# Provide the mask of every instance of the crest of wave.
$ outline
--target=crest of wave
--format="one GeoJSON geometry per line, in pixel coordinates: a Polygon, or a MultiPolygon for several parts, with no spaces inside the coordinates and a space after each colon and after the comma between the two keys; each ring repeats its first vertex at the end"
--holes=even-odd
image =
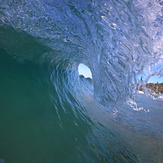
{"type": "MultiPolygon", "coordinates": [[[[142,74],[140,76],[144,78],[144,82],[147,82],[150,77],[154,75],[156,75],[159,77],[163,77],[163,31],[162,32],[163,26],[163,1],[161,0],[145,0],[141,1],[137,0],[132,1],[134,2],[135,9],[137,10],[139,21],[141,25],[141,26],[148,35],[151,48],[150,46],[151,55],[148,62],[147,66],[144,69],[142,74]]],[[[143,87],[144,86],[145,94],[154,98],[159,96],[155,94],[151,94],[151,93],[145,86],[146,85],[142,83],[143,87]]],[[[139,82],[141,83],[140,80],[139,78],[139,82]]]]}
{"type": "Polygon", "coordinates": [[[52,60],[55,60],[56,55],[63,59],[67,59],[76,66],[80,63],[86,64],[91,70],[93,78],[94,88],[94,95],[96,99],[106,106],[112,106],[133,98],[133,95],[136,91],[138,86],[144,82],[146,82],[152,74],[163,75],[163,70],[161,66],[163,64],[162,45],[163,42],[162,37],[163,32],[161,30],[163,25],[162,8],[162,1],[141,1],[136,0],[132,1],[128,0],[122,1],[104,1],[106,0],[99,1],[73,0],[75,1],[59,0],[52,1],[50,0],[29,0],[28,2],[25,0],[4,0],[0,2],[1,8],[1,17],[0,26],[10,26],[19,31],[23,31],[36,38],[42,44],[51,48],[51,52],[42,53],[42,58],[48,57],[52,60]]]}

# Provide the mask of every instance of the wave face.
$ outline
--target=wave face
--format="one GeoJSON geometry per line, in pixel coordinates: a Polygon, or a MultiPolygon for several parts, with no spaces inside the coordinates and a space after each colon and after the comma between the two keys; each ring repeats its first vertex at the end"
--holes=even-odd
{"type": "MultiPolygon", "coordinates": [[[[2,134],[0,139],[5,141],[0,148],[0,156],[9,162],[55,162],[55,158],[59,162],[86,162],[156,162],[162,160],[162,153],[161,148],[163,143],[160,140],[162,130],[154,134],[154,141],[151,137],[151,133],[155,132],[155,121],[151,122],[151,127],[147,137],[142,135],[148,127],[141,118],[146,117],[145,119],[152,118],[145,115],[149,108],[145,105],[136,100],[135,95],[139,86],[144,85],[152,75],[163,76],[163,31],[163,5],[162,1],[150,0],[139,1],[137,0],[112,1],[82,0],[33,0],[4,0],[0,2],[0,27],[1,69],[2,79],[1,84],[4,88],[1,93],[1,97],[3,100],[2,107],[4,111],[1,115],[2,122],[6,125],[1,127],[2,134]],[[78,66],[81,62],[86,65],[91,69],[93,79],[86,79],[78,74],[78,66]],[[9,134],[7,131],[14,133],[11,126],[4,117],[9,119],[16,124],[13,128],[16,133],[6,138],[9,134]],[[130,107],[131,106],[136,110],[143,110],[137,105],[144,106],[144,111],[143,116],[135,113],[130,107]],[[134,119],[138,119],[138,123],[133,124],[129,122],[134,119]],[[146,145],[142,146],[142,139],[146,139],[146,145]],[[12,114],[19,118],[15,120],[12,114]],[[127,128],[126,130],[126,123],[130,124],[127,128]],[[10,150],[8,143],[12,144],[10,150]],[[17,148],[19,152],[13,152],[17,148]],[[135,130],[130,126],[135,126],[135,130]],[[10,157],[6,154],[9,152],[10,157]],[[139,126],[143,131],[139,130],[139,126]],[[18,144],[18,149],[15,142],[18,144]]],[[[158,111],[157,124],[159,129],[162,122],[159,116],[160,111],[158,111]]],[[[163,104],[159,101],[156,105],[160,106],[163,104]]],[[[147,89],[145,94],[150,95],[147,89]]]]}
{"type": "MultiPolygon", "coordinates": [[[[21,52],[23,47],[19,47],[15,53],[22,56],[21,57],[33,59],[42,56],[42,57],[54,59],[55,56],[59,56],[63,59],[67,59],[75,64],[84,63],[90,68],[93,76],[94,84],[94,94],[96,99],[102,103],[108,106],[112,103],[122,101],[127,97],[133,93],[133,87],[140,79],[142,77],[144,81],[152,74],[162,75],[162,32],[162,5],[161,1],[141,1],[143,2],[135,1],[114,2],[100,1],[102,2],[95,1],[91,2],[83,1],[84,2],[76,1],[27,1],[3,1],[1,4],[1,26],[5,28],[5,26],[12,27],[15,33],[18,32],[19,37],[23,37],[21,32],[24,32],[35,38],[38,42],[52,50],[44,53],[41,50],[36,53],[30,52],[36,50],[31,48],[31,51],[22,54],[21,52]]],[[[2,36],[1,44],[6,48],[3,38],[11,39],[10,45],[15,36],[5,31],[10,36],[2,36]]],[[[20,45],[16,42],[14,46],[24,46],[25,48],[25,42],[20,45]]],[[[28,40],[26,44],[30,44],[28,40]]],[[[20,39],[25,40],[25,38],[20,39]]]]}

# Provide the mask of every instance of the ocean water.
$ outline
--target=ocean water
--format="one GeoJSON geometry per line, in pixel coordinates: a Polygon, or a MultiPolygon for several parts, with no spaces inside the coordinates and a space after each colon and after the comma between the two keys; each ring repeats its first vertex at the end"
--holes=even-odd
{"type": "Polygon", "coordinates": [[[99,1],[95,0],[28,0],[2,0],[0,4],[0,124],[0,163],[84,163],[135,163],[139,162],[142,163],[163,163],[163,100],[144,87],[145,84],[152,75],[163,76],[163,42],[162,38],[163,18],[163,2],[160,0],[145,0],[141,1],[135,0],[123,0],[125,1],[112,0],[108,1],[104,0],[99,1]],[[90,69],[92,73],[92,79],[79,76],[78,71],[78,65],[81,63],[87,65],[90,69]],[[142,84],[145,90],[145,94],[141,94],[137,93],[137,88],[142,84]]]}

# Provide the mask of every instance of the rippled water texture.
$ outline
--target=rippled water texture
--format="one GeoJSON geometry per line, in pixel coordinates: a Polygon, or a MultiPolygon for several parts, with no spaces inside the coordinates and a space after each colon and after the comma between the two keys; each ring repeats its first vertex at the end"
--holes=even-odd
{"type": "Polygon", "coordinates": [[[93,0],[87,1],[73,0],[28,0],[4,0],[0,2],[0,47],[0,162],[11,163],[39,163],[44,162],[48,163],[89,162],[113,162],[118,163],[125,162],[154,162],[159,163],[163,162],[163,128],[162,114],[163,103],[162,99],[157,99],[157,95],[153,95],[146,88],[145,95],[137,94],[137,89],[140,85],[144,85],[152,75],[163,76],[163,42],[162,38],[163,20],[163,3],[159,0],[144,0],[140,2],[136,0],[112,1],[101,1],[93,0]],[[90,68],[92,75],[92,79],[87,78],[78,75],[78,66],[81,62],[90,68]],[[146,96],[152,96],[155,100],[146,96]]]}

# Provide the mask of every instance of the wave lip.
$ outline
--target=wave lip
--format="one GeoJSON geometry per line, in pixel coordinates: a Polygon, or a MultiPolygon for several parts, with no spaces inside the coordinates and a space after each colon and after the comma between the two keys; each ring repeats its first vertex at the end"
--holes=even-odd
{"type": "MultiPolygon", "coordinates": [[[[136,86],[140,80],[139,76],[143,76],[142,81],[146,82],[146,79],[152,74],[158,72],[161,76],[162,72],[162,68],[159,67],[163,63],[162,58],[162,51],[160,46],[155,44],[156,41],[152,41],[156,35],[160,35],[160,28],[162,25],[159,18],[157,18],[161,11],[161,3],[159,2],[150,5],[150,7],[145,3],[141,6],[136,0],[132,2],[112,2],[114,1],[106,2],[95,2],[79,1],[75,2],[57,1],[31,1],[27,2],[22,0],[22,1],[15,3],[11,1],[4,0],[1,4],[1,28],[3,26],[2,35],[11,40],[10,45],[7,46],[1,38],[3,49],[13,44],[19,48],[14,52],[17,56],[37,61],[41,56],[41,60],[57,60],[56,56],[67,60],[71,63],[74,62],[77,66],[80,62],[86,64],[91,70],[94,83],[94,96],[98,101],[104,105],[109,106],[114,104],[123,102],[134,94],[136,86]],[[25,54],[20,53],[21,47],[18,47],[19,43],[15,43],[16,37],[20,37],[24,43],[20,45],[25,47],[28,44],[30,40],[26,42],[25,35],[35,38],[35,43],[37,48],[31,50],[25,54]],[[145,11],[151,12],[155,15],[151,19],[146,17],[145,11]],[[4,29],[9,28],[13,28],[13,33],[6,34],[4,29]],[[153,21],[160,23],[157,27],[152,25],[153,21]],[[160,9],[156,12],[152,12],[157,5],[160,9]],[[154,30],[158,32],[155,36],[148,31],[154,31],[154,30]],[[40,45],[45,46],[40,48],[40,45]],[[43,50],[38,51],[38,48],[43,50]],[[149,28],[146,27],[150,24],[149,28]]],[[[161,38],[157,38],[157,43],[159,39],[160,45],[162,44],[161,38]]],[[[12,51],[12,47],[7,50],[12,51]]]]}

